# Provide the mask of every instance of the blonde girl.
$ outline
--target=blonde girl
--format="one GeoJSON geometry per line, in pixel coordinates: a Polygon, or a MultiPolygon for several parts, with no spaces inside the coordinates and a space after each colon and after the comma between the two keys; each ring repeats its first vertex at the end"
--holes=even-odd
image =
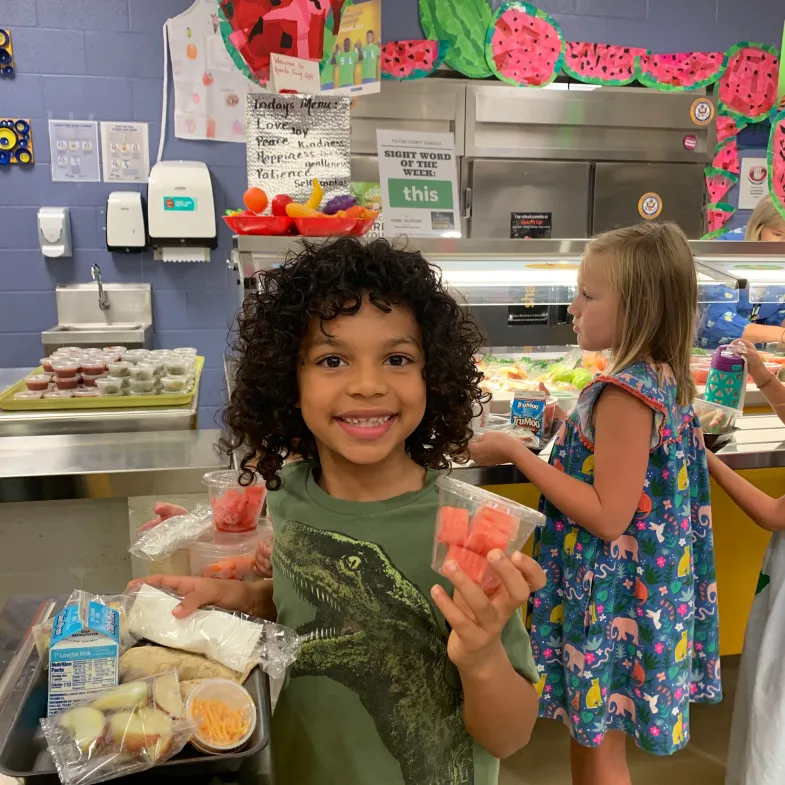
{"type": "Polygon", "coordinates": [[[689,738],[690,700],[717,702],[721,697],[712,529],[706,452],[692,404],[695,391],[689,367],[697,300],[696,269],[684,234],[673,224],[642,224],[600,235],[588,245],[578,273],[578,293],[570,308],[579,345],[586,351],[612,350],[611,367],[587,387],[559,433],[548,464],[507,435],[489,432],[472,443],[472,456],[480,463],[513,462],[543,494],[542,507],[548,522],[535,543],[535,554],[549,581],[530,605],[531,639],[539,673],[540,716],[561,719],[571,730],[574,785],[631,785],[626,758],[626,735],[647,751],[666,756],[685,746],[689,738]]]}

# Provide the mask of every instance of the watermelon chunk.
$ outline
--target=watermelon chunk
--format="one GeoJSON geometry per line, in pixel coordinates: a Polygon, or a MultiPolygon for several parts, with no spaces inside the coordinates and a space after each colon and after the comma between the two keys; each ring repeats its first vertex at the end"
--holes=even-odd
{"type": "Polygon", "coordinates": [[[735,212],[735,208],[727,203],[716,203],[707,205],[707,217],[709,232],[712,233],[722,229],[735,212]]]}
{"type": "Polygon", "coordinates": [[[736,137],[738,134],[747,124],[741,120],[722,114],[718,114],[716,120],[716,129],[718,142],[723,142],[732,137],[736,137]]]}
{"type": "Polygon", "coordinates": [[[501,5],[491,21],[486,40],[486,58],[491,71],[501,80],[517,86],[544,86],[553,82],[561,68],[564,57],[564,40],[559,26],[551,16],[528,3],[517,0],[510,0],[501,5]]]}
{"type": "Polygon", "coordinates": [[[224,532],[243,532],[252,531],[257,524],[265,494],[264,486],[249,486],[242,489],[230,488],[221,495],[211,499],[211,504],[214,524],[217,529],[224,532]]]}
{"type": "Polygon", "coordinates": [[[771,120],[771,129],[767,155],[768,163],[769,190],[774,204],[781,216],[785,219],[785,112],[781,111],[771,120]]]}
{"type": "Polygon", "coordinates": [[[738,176],[722,169],[710,167],[706,167],[704,171],[710,203],[715,203],[720,201],[738,182],[738,176]]]}
{"type": "Polygon", "coordinates": [[[568,75],[584,83],[609,86],[630,84],[636,77],[635,57],[647,54],[646,49],[584,42],[567,42],[562,69],[568,75]]]}
{"type": "Polygon", "coordinates": [[[737,144],[735,139],[729,139],[724,143],[717,146],[712,163],[712,167],[716,169],[721,169],[735,174],[739,174],[740,170],[737,144]]]}
{"type": "Polygon", "coordinates": [[[714,83],[723,74],[725,67],[725,52],[682,52],[663,54],[645,54],[636,58],[636,68],[638,81],[645,86],[661,90],[674,91],[682,91],[698,89],[714,83]]]}
{"type": "Polygon", "coordinates": [[[487,506],[479,508],[472,520],[466,545],[469,549],[485,556],[495,549],[506,550],[518,530],[518,520],[506,512],[487,506]]]}
{"type": "Polygon", "coordinates": [[[726,69],[719,82],[718,95],[721,109],[730,116],[743,118],[755,122],[766,119],[776,103],[779,65],[778,51],[776,47],[764,44],[744,42],[731,47],[727,53],[726,69]]]}
{"type": "Polygon", "coordinates": [[[387,42],[383,47],[381,55],[381,67],[382,79],[399,81],[410,80],[426,77],[434,72],[444,60],[448,47],[447,41],[417,40],[387,42]]]}
{"type": "Polygon", "coordinates": [[[464,545],[468,536],[469,526],[469,511],[465,509],[446,506],[442,506],[439,511],[439,517],[436,538],[437,542],[453,545],[464,545]]]}
{"type": "MultiPolygon", "coordinates": [[[[457,545],[450,545],[445,560],[445,565],[451,561],[456,562],[461,569],[472,581],[480,586],[487,594],[495,591],[501,584],[500,579],[484,556],[457,545]]],[[[446,575],[442,567],[441,574],[446,575]]]]}

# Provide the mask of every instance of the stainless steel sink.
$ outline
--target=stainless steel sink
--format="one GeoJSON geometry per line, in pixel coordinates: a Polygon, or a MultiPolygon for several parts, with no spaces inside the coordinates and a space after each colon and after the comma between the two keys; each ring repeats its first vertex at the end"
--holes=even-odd
{"type": "Polygon", "coordinates": [[[58,324],[41,334],[44,351],[48,354],[60,346],[71,345],[82,347],[116,345],[124,345],[130,348],[139,348],[150,345],[153,333],[152,320],[151,286],[147,284],[108,284],[103,284],[103,290],[109,306],[104,309],[100,308],[97,287],[91,284],[77,284],[57,287],[56,293],[58,316],[58,324]]]}

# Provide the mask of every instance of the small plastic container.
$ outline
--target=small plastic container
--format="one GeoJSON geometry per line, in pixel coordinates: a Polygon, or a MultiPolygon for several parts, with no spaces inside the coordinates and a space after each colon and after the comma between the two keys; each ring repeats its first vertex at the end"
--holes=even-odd
{"type": "Polygon", "coordinates": [[[76,361],[59,361],[51,363],[55,376],[58,378],[68,378],[76,376],[80,370],[80,364],[76,361]]]}
{"type": "Polygon", "coordinates": [[[70,354],[78,353],[82,352],[82,348],[71,346],[69,347],[61,347],[53,353],[53,357],[55,355],[60,356],[70,354]]]}
{"type": "Polygon", "coordinates": [[[127,391],[130,386],[130,377],[118,377],[111,374],[104,378],[113,380],[120,385],[123,391],[127,391]]]}
{"type": "Polygon", "coordinates": [[[126,377],[130,376],[130,370],[133,366],[131,363],[122,361],[111,363],[107,363],[107,369],[111,375],[117,377],[126,377]]]}
{"type": "Polygon", "coordinates": [[[234,470],[223,470],[204,474],[203,484],[207,485],[215,530],[230,533],[254,532],[257,527],[266,493],[264,485],[241,486],[238,481],[237,474],[234,470]]]}
{"type": "Polygon", "coordinates": [[[115,393],[103,393],[99,391],[98,393],[98,397],[103,398],[117,398],[124,397],[124,392],[122,391],[115,393]]]}
{"type": "Polygon", "coordinates": [[[80,380],[78,376],[74,376],[70,377],[55,377],[55,384],[58,390],[75,390],[79,385],[80,380]]]}
{"type": "Polygon", "coordinates": [[[99,397],[99,393],[97,389],[93,388],[89,388],[85,389],[79,389],[75,390],[73,394],[74,398],[94,398],[99,397]]]}
{"type": "Polygon", "coordinates": [[[191,347],[181,347],[173,350],[175,355],[180,355],[195,358],[198,354],[198,349],[191,347]]]}
{"type": "Polygon", "coordinates": [[[60,399],[68,399],[73,397],[73,390],[53,390],[48,392],[43,393],[43,398],[55,400],[60,399]]]}
{"type": "Polygon", "coordinates": [[[741,415],[743,411],[700,399],[695,399],[693,406],[698,417],[704,434],[713,435],[722,435],[733,431],[737,417],[741,415]]]}
{"type": "Polygon", "coordinates": [[[142,381],[153,380],[155,376],[155,366],[145,363],[141,363],[130,368],[130,376],[133,381],[142,381]]]}
{"type": "Polygon", "coordinates": [[[91,358],[83,358],[81,362],[82,373],[91,376],[99,376],[105,374],[107,370],[106,364],[99,358],[95,359],[91,358]]]}
{"type": "Polygon", "coordinates": [[[256,711],[253,699],[246,689],[235,682],[225,679],[206,679],[199,682],[197,687],[190,693],[185,706],[185,716],[195,721],[198,727],[190,743],[197,749],[207,754],[220,755],[242,750],[248,743],[252,737],[256,727],[256,711]],[[201,734],[203,723],[199,716],[200,701],[218,701],[235,710],[239,710],[245,726],[245,732],[229,743],[222,744],[201,734]]]}
{"type": "Polygon", "coordinates": [[[140,349],[138,350],[128,350],[123,356],[123,360],[134,364],[138,364],[146,360],[150,353],[146,350],[140,349]]]}
{"type": "Polygon", "coordinates": [[[123,380],[109,377],[105,377],[96,379],[95,386],[101,395],[122,395],[122,381],[123,380]]]}
{"type": "Polygon", "coordinates": [[[432,558],[432,568],[443,576],[446,562],[455,561],[466,575],[483,588],[486,593],[492,593],[500,586],[500,580],[487,559],[488,554],[495,549],[501,550],[508,556],[521,549],[536,527],[544,525],[545,518],[541,513],[500,496],[449,477],[441,476],[436,481],[439,492],[439,509],[436,520],[432,558]]]}
{"type": "Polygon", "coordinates": [[[155,388],[147,391],[143,391],[139,390],[130,389],[126,391],[129,396],[136,397],[154,396],[156,393],[155,388]]]}
{"type": "Polygon", "coordinates": [[[33,400],[42,399],[44,393],[40,391],[32,391],[28,390],[15,393],[13,398],[16,400],[33,400]]]}
{"type": "Polygon", "coordinates": [[[28,391],[35,392],[44,392],[48,390],[51,382],[51,377],[46,374],[37,374],[26,377],[24,381],[28,391]]]}
{"type": "Polygon", "coordinates": [[[94,388],[98,379],[106,378],[106,374],[104,373],[96,375],[91,375],[83,372],[82,376],[82,380],[85,387],[94,388]]]}
{"type": "Polygon", "coordinates": [[[186,376],[165,376],[160,379],[162,390],[167,393],[173,393],[184,392],[187,388],[188,381],[186,376]]]}
{"type": "Polygon", "coordinates": [[[175,357],[165,361],[164,365],[169,376],[183,376],[188,373],[192,365],[192,363],[188,357],[175,357]]]}
{"type": "Polygon", "coordinates": [[[116,346],[112,346],[104,347],[102,351],[106,353],[116,354],[123,355],[128,351],[127,347],[118,345],[116,346]]]}
{"type": "Polygon", "coordinates": [[[129,389],[131,393],[154,393],[155,383],[153,379],[135,379],[131,378],[129,389]]]}
{"type": "Polygon", "coordinates": [[[52,362],[51,356],[46,358],[41,358],[40,363],[44,371],[44,372],[52,374],[53,373],[52,362]]]}
{"type": "Polygon", "coordinates": [[[225,533],[214,529],[188,545],[190,564],[190,576],[237,580],[252,580],[256,578],[254,566],[255,554],[266,530],[273,532],[269,523],[265,527],[260,526],[248,532],[234,533],[225,533]]]}

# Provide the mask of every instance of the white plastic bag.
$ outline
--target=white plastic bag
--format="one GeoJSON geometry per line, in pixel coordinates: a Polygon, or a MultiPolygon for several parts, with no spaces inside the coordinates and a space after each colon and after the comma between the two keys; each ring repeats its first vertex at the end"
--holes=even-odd
{"type": "Polygon", "coordinates": [[[783,785],[785,781],[785,655],[785,532],[775,532],[772,537],[764,559],[759,586],[747,624],[738,680],[727,760],[725,785],[783,785]]]}
{"type": "Polygon", "coordinates": [[[182,598],[148,585],[143,585],[135,594],[129,617],[129,628],[136,637],[167,647],[202,655],[240,674],[246,673],[258,663],[271,677],[283,676],[299,650],[301,639],[294,631],[271,622],[262,620],[243,614],[216,608],[201,609],[183,619],[175,618],[172,614],[182,598]]]}
{"type": "Polygon", "coordinates": [[[176,671],[170,671],[154,677],[124,684],[93,697],[86,703],[56,716],[40,720],[48,747],[63,785],[88,785],[144,771],[169,759],[181,751],[196,729],[195,722],[184,718],[184,706],[176,671]]]}
{"type": "Polygon", "coordinates": [[[193,541],[198,539],[213,528],[212,512],[207,507],[199,505],[190,513],[169,518],[143,534],[136,541],[129,550],[131,555],[148,561],[156,561],[170,556],[189,545],[193,541]]]}

